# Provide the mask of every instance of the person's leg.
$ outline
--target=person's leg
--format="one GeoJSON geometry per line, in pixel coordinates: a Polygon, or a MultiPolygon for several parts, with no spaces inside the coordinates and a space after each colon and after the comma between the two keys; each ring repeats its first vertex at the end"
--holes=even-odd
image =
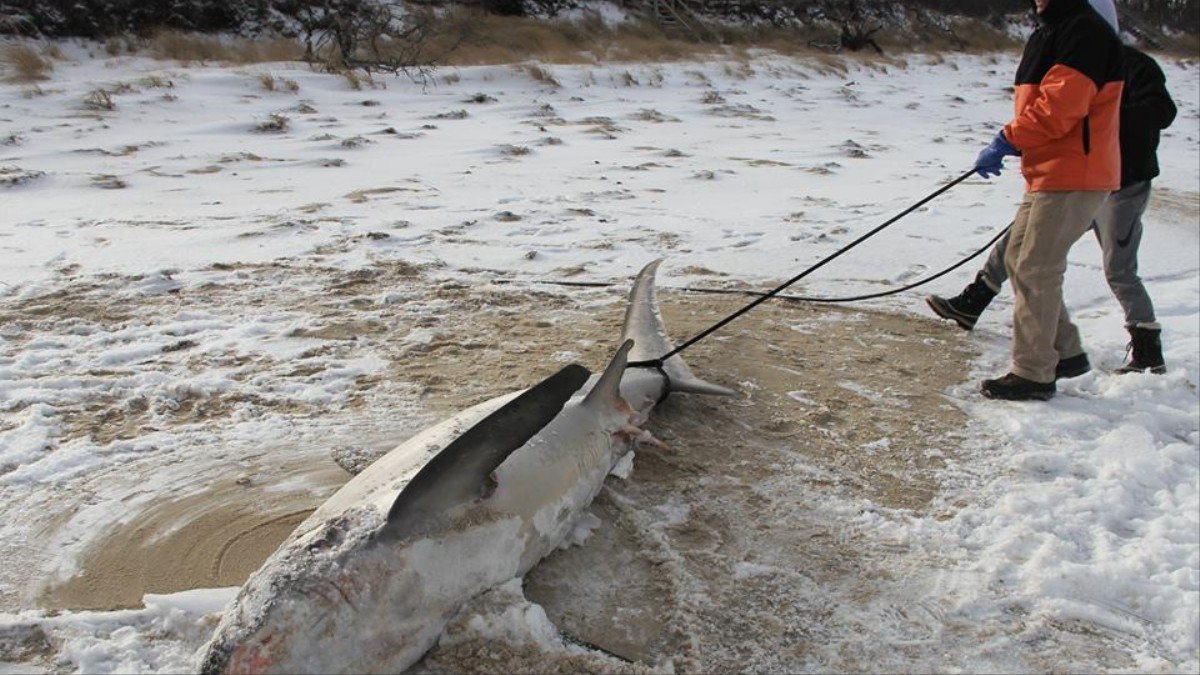
{"type": "Polygon", "coordinates": [[[1128,185],[1112,195],[1097,216],[1094,228],[1102,249],[1105,275],[1110,288],[1123,308],[1126,327],[1131,336],[1130,347],[1132,351],[1130,362],[1115,371],[1119,373],[1141,372],[1164,373],[1166,369],[1161,342],[1161,326],[1156,320],[1152,301],[1138,273],[1138,253],[1143,231],[1141,218],[1147,206],[1151,192],[1150,180],[1128,185]]]}
{"type": "Polygon", "coordinates": [[[1152,324],[1157,327],[1153,304],[1138,273],[1138,251],[1143,229],[1141,219],[1149,200],[1150,192],[1150,181],[1130,185],[1112,194],[1095,218],[1095,231],[1103,252],[1104,271],[1108,284],[1124,310],[1126,328],[1132,328],[1152,324]]]}
{"type": "Polygon", "coordinates": [[[1062,287],[1070,248],[1091,226],[1093,218],[1107,197],[1107,192],[1040,192],[1029,194],[1021,209],[1026,212],[1021,229],[1015,226],[1005,259],[1016,299],[1013,318],[1013,374],[1032,382],[1051,383],[1055,381],[1055,367],[1060,359],[1083,353],[1078,330],[1071,321],[1063,302],[1062,287]]]}
{"type": "Polygon", "coordinates": [[[992,248],[986,261],[980,273],[994,292],[998,293],[1004,283],[1008,278],[1008,272],[1005,266],[1005,253],[1012,235],[1011,228],[1000,238],[992,248]]]}
{"type": "MultiPolygon", "coordinates": [[[[1012,400],[1046,400],[1053,396],[1056,388],[1053,382],[1046,383],[1031,381],[1010,372],[999,378],[992,380],[984,380],[981,385],[981,391],[985,397],[1012,400]]],[[[1028,236],[1028,226],[1033,204],[1033,194],[1027,194],[1019,207],[1010,231],[1004,259],[1006,271],[1011,280],[1014,266],[1019,258],[1020,251],[1025,247],[1028,236]]],[[[1014,318],[1016,310],[1014,306],[1014,318]]]]}

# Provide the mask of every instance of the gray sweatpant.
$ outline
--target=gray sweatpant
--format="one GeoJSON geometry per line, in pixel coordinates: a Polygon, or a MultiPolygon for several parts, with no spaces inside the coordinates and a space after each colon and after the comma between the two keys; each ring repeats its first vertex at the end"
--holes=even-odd
{"type": "MultiPolygon", "coordinates": [[[[1111,194],[1092,223],[1091,228],[1102,248],[1104,272],[1109,286],[1124,310],[1126,327],[1158,328],[1151,299],[1138,273],[1138,251],[1143,231],[1142,216],[1148,204],[1151,191],[1151,181],[1142,181],[1125,187],[1111,194]]],[[[1011,234],[1011,229],[994,246],[982,270],[985,280],[992,289],[998,291],[1009,276],[1003,260],[1011,234]]]]}

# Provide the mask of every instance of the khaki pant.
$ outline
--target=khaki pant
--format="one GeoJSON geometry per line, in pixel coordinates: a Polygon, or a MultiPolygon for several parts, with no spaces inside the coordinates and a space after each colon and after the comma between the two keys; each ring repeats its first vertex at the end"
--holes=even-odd
{"type": "Polygon", "coordinates": [[[1090,228],[1094,218],[1108,196],[1107,192],[1041,192],[1027,193],[1016,214],[1004,260],[1016,298],[1013,319],[1013,373],[1029,380],[1045,383],[1054,382],[1057,361],[1083,353],[1079,331],[1071,321],[1063,301],[1062,289],[1069,249],[1090,228]]]}

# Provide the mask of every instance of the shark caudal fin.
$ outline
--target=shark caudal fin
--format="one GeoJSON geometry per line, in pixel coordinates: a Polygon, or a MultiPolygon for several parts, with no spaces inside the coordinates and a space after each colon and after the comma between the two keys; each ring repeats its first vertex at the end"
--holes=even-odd
{"type": "MultiPolygon", "coordinates": [[[[631,339],[635,342],[627,357],[631,361],[648,361],[660,358],[674,348],[669,339],[657,303],[655,288],[655,276],[662,259],[647,264],[637,276],[630,294],[621,338],[623,342],[631,339]]],[[[728,396],[737,396],[737,391],[696,378],[678,354],[664,361],[663,367],[669,378],[670,392],[676,392],[728,396]]]]}

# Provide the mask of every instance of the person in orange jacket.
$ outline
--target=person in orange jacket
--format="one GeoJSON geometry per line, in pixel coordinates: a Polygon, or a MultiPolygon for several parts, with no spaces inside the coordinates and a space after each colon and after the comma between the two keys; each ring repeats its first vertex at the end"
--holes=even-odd
{"type": "MultiPolygon", "coordinates": [[[[1121,188],[1110,196],[1091,226],[1102,250],[1104,271],[1107,282],[1123,309],[1131,356],[1125,365],[1114,371],[1119,374],[1146,372],[1161,374],[1166,372],[1161,336],[1162,328],[1156,318],[1153,303],[1138,273],[1138,251],[1143,231],[1142,217],[1149,202],[1152,180],[1159,175],[1157,152],[1161,131],[1172,124],[1177,114],[1177,108],[1168,90],[1162,69],[1153,57],[1128,44],[1124,48],[1126,71],[1120,117],[1121,188]]],[[[963,330],[971,330],[1008,277],[1003,261],[1009,240],[1007,233],[994,246],[984,266],[958,296],[927,295],[926,302],[939,317],[955,321],[963,330]]],[[[1061,362],[1055,371],[1058,379],[1074,377],[1089,372],[1090,364],[1078,358],[1074,364],[1061,362]]]]}
{"type": "Polygon", "coordinates": [[[1005,156],[1019,156],[1027,192],[1016,214],[1005,253],[1005,264],[1014,292],[1012,366],[1004,376],[982,381],[981,392],[988,398],[1011,400],[1047,400],[1056,394],[1056,369],[1086,367],[1087,361],[1077,327],[1071,321],[1063,300],[1062,288],[1069,248],[1086,232],[1110,193],[1120,187],[1119,108],[1123,85],[1123,55],[1119,36],[1086,0],[1032,0],[1040,26],[1030,35],[1015,76],[1015,116],[979,155],[974,168],[983,178],[1000,174],[1005,156]]]}

